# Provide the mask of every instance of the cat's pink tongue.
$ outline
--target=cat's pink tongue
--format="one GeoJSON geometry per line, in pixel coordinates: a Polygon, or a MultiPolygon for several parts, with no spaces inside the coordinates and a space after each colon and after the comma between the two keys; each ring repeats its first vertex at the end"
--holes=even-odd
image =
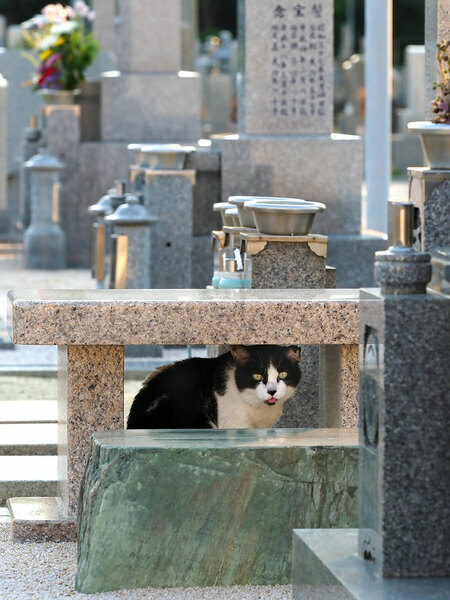
{"type": "Polygon", "coordinates": [[[275,404],[277,400],[276,398],[272,397],[267,400],[267,402],[271,405],[275,404]]]}

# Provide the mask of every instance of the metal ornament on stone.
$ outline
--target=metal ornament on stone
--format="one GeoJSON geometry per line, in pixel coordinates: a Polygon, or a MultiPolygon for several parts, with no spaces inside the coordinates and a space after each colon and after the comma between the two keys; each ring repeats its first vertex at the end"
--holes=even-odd
{"type": "Polygon", "coordinates": [[[374,276],[375,280],[380,286],[383,295],[422,294],[426,293],[426,287],[431,279],[431,257],[429,253],[416,252],[413,247],[414,205],[409,202],[395,202],[391,201],[390,206],[392,213],[392,223],[391,240],[392,244],[387,251],[375,253],[375,261],[374,276]]]}
{"type": "Polygon", "coordinates": [[[46,269],[50,270],[66,268],[66,237],[59,224],[59,174],[64,165],[46,152],[45,148],[41,148],[38,154],[34,155],[24,166],[30,173],[31,205],[31,223],[24,236],[25,258],[25,264],[27,269],[46,269]]]}

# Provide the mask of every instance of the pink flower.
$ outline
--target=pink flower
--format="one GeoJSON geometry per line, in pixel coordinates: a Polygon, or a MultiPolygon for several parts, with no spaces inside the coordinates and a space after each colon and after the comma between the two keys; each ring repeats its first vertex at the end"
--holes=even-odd
{"type": "Polygon", "coordinates": [[[66,21],[67,15],[66,10],[62,4],[48,4],[43,8],[41,12],[49,23],[61,23],[66,21]]]}
{"type": "Polygon", "coordinates": [[[88,17],[88,15],[90,11],[88,6],[84,0],[77,0],[74,5],[74,9],[79,16],[84,17],[88,17]]]}

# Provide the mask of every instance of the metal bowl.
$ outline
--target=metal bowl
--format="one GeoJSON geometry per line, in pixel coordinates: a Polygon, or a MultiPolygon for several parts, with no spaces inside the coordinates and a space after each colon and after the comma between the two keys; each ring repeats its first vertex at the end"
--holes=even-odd
{"type": "Polygon", "coordinates": [[[196,150],[195,146],[185,146],[178,144],[148,144],[146,145],[142,145],[140,152],[143,159],[150,169],[160,170],[165,169],[175,169],[179,170],[184,168],[187,155],[196,150]]]}
{"type": "Polygon", "coordinates": [[[234,226],[234,221],[232,215],[226,215],[226,210],[231,209],[236,207],[230,203],[224,202],[221,202],[213,204],[213,208],[214,212],[220,212],[223,226],[234,226]]]}
{"type": "Polygon", "coordinates": [[[322,212],[327,208],[324,204],[316,202],[311,202],[299,199],[277,198],[256,198],[245,203],[246,208],[252,210],[257,229],[261,233],[275,235],[308,235],[312,228],[317,213],[322,212]]]}
{"type": "Polygon", "coordinates": [[[226,217],[231,219],[233,223],[233,226],[237,227],[241,227],[241,222],[239,216],[238,209],[234,206],[231,208],[229,208],[225,210],[225,215],[226,217]]]}
{"type": "Polygon", "coordinates": [[[240,226],[244,227],[255,228],[256,226],[253,215],[253,212],[249,209],[245,207],[245,203],[250,200],[254,199],[256,197],[244,196],[232,196],[228,198],[228,202],[236,207],[238,211],[240,223],[240,226]]]}

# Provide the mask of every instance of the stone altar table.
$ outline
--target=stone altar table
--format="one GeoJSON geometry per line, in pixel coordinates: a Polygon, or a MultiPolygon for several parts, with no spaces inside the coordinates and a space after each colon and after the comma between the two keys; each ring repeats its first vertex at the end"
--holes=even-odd
{"type": "Polygon", "coordinates": [[[123,346],[147,344],[278,344],[353,345],[358,343],[359,311],[359,290],[95,290],[83,291],[65,290],[9,291],[8,326],[13,343],[25,345],[59,345],[59,418],[60,493],[69,516],[76,515],[78,490],[86,460],[91,434],[96,431],[124,428],[123,392],[123,346]]]}

